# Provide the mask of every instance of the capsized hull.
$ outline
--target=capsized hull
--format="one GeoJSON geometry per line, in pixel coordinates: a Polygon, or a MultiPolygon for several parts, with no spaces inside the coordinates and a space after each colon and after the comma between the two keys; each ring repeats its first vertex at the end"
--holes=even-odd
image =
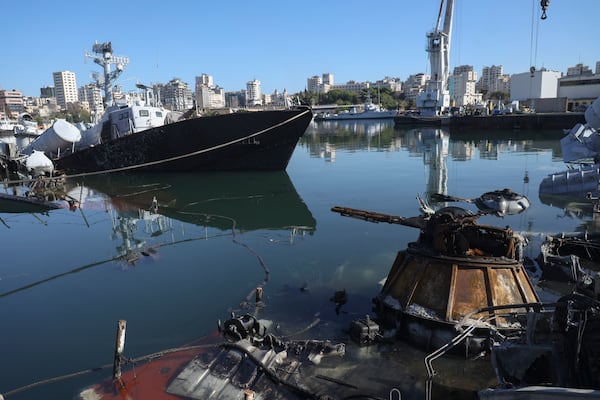
{"type": "Polygon", "coordinates": [[[251,112],[196,118],[177,122],[120,137],[86,149],[63,155],[55,161],[58,169],[71,174],[76,173],[127,171],[222,171],[245,170],[282,170],[286,168],[298,140],[304,133],[313,116],[309,108],[298,108],[291,110],[251,112]]]}

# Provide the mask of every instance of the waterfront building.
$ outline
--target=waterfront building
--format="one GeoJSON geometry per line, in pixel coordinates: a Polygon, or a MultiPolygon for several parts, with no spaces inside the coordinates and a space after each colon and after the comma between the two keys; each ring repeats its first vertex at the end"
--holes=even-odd
{"type": "Polygon", "coordinates": [[[225,101],[226,107],[237,109],[235,108],[245,107],[246,103],[246,91],[244,90],[233,92],[225,92],[225,101]]]}
{"type": "Polygon", "coordinates": [[[410,101],[415,102],[419,94],[423,92],[426,82],[430,79],[429,75],[422,73],[416,73],[418,74],[410,75],[404,83],[404,90],[405,98],[410,101]]]}
{"type": "Polygon", "coordinates": [[[498,79],[503,76],[503,65],[493,65],[489,67],[483,67],[482,72],[481,78],[477,84],[477,90],[484,93],[499,91],[497,85],[498,79]]]}
{"type": "Polygon", "coordinates": [[[567,76],[582,75],[593,75],[593,71],[587,66],[585,66],[581,63],[579,63],[574,66],[567,69],[567,73],[566,74],[567,76]]]}
{"type": "Polygon", "coordinates": [[[196,76],[196,83],[195,81],[196,88],[204,86],[205,87],[214,87],[214,83],[212,75],[209,75],[205,73],[204,73],[199,76],[196,76]]]}
{"type": "Polygon", "coordinates": [[[537,71],[517,74],[512,75],[510,79],[510,97],[511,101],[525,101],[533,99],[556,98],[558,94],[558,81],[562,74],[559,72],[542,69],[537,71]]]}
{"type": "Polygon", "coordinates": [[[46,86],[48,87],[44,87],[40,88],[40,97],[43,98],[51,98],[55,97],[55,91],[54,87],[50,86],[46,86]]]}
{"type": "Polygon", "coordinates": [[[493,86],[491,92],[495,92],[510,93],[510,85],[511,79],[510,75],[505,74],[497,78],[493,86]]]}
{"type": "Polygon", "coordinates": [[[449,89],[451,98],[454,106],[459,107],[461,106],[474,105],[482,102],[482,94],[476,92],[477,73],[471,69],[459,69],[454,71],[453,75],[450,76],[449,89]]]}
{"type": "Polygon", "coordinates": [[[289,107],[292,103],[288,93],[286,89],[284,89],[282,93],[279,93],[276,89],[274,92],[271,96],[271,105],[275,108],[280,108],[289,107]]]}
{"type": "Polygon", "coordinates": [[[78,101],[78,92],[75,73],[70,71],[53,72],[53,78],[55,90],[55,94],[58,106],[66,110],[69,103],[74,103],[78,101]]]}
{"type": "Polygon", "coordinates": [[[266,106],[271,104],[272,102],[272,98],[271,94],[263,93],[262,96],[262,104],[266,106]]]}
{"type": "Polygon", "coordinates": [[[330,73],[323,73],[322,76],[322,81],[323,85],[333,86],[334,84],[334,75],[330,73]]]}
{"type": "Polygon", "coordinates": [[[224,108],[226,104],[225,97],[225,93],[224,89],[217,86],[215,87],[200,86],[196,88],[195,96],[196,100],[196,104],[198,109],[217,109],[224,108]]]}
{"type": "Polygon", "coordinates": [[[307,78],[307,90],[308,92],[317,93],[323,92],[323,90],[322,78],[316,75],[309,78],[307,78]]]}
{"type": "Polygon", "coordinates": [[[334,85],[334,75],[330,73],[323,73],[322,76],[322,92],[324,93],[328,93],[334,85]]]}
{"type": "Polygon", "coordinates": [[[160,98],[164,107],[174,111],[185,111],[194,107],[194,101],[192,92],[189,88],[188,84],[175,77],[165,85],[157,85],[159,89],[160,98]]]}
{"type": "Polygon", "coordinates": [[[463,73],[473,72],[474,70],[472,65],[460,65],[462,66],[458,66],[454,67],[452,75],[459,75],[463,73]]]}
{"type": "Polygon", "coordinates": [[[593,74],[589,74],[572,74],[561,77],[558,81],[558,91],[557,96],[567,98],[567,110],[572,111],[584,111],[586,107],[590,105],[594,100],[600,97],[600,73],[593,74]]]}
{"type": "Polygon", "coordinates": [[[23,94],[19,91],[14,89],[12,90],[0,90],[0,116],[10,118],[16,119],[20,113],[22,113],[24,109],[23,94]]]}
{"type": "Polygon", "coordinates": [[[225,93],[224,89],[214,85],[212,76],[207,74],[203,74],[196,77],[195,92],[196,106],[198,110],[209,109],[217,109],[224,108],[226,103],[225,98],[225,93]]]}
{"type": "Polygon", "coordinates": [[[369,82],[364,82],[348,81],[347,83],[343,84],[334,85],[329,89],[333,90],[348,91],[350,92],[361,93],[365,90],[367,90],[371,87],[369,82]]]}
{"type": "Polygon", "coordinates": [[[261,82],[255,79],[254,80],[248,81],[246,85],[246,105],[249,107],[262,105],[261,82]]]}
{"type": "Polygon", "coordinates": [[[102,95],[102,91],[97,85],[93,84],[88,84],[79,88],[79,92],[78,96],[80,102],[86,102],[89,106],[89,110],[96,115],[100,115],[104,112],[104,108],[102,95]]]}
{"type": "Polygon", "coordinates": [[[377,81],[371,84],[371,87],[376,88],[385,88],[389,89],[393,92],[401,92],[402,90],[402,81],[398,78],[386,77],[381,80],[377,80],[377,81]]]}
{"type": "Polygon", "coordinates": [[[326,93],[334,87],[334,75],[330,73],[323,73],[322,76],[315,75],[307,79],[307,91],[315,93],[326,93]]]}

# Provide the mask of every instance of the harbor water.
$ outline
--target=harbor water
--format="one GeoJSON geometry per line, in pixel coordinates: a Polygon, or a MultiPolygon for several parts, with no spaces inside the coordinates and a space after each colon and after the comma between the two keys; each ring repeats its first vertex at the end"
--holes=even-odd
{"type": "MultiPolygon", "coordinates": [[[[35,213],[0,213],[2,260],[0,267],[0,394],[31,384],[71,374],[75,376],[7,395],[7,399],[73,399],[82,388],[111,376],[117,320],[127,320],[125,355],[132,358],[185,344],[217,331],[217,322],[245,312],[257,286],[263,287],[264,306],[260,316],[274,321],[278,333],[346,342],[349,323],[371,312],[371,299],[376,296],[399,250],[418,238],[418,230],[410,227],[357,220],[331,212],[332,206],[345,206],[403,216],[414,216],[420,213],[417,197],[437,193],[471,199],[493,190],[508,188],[529,198],[531,206],[520,214],[501,217],[487,215],[480,218],[479,223],[511,227],[529,240],[524,253],[531,262],[529,272],[542,300],[554,300],[570,288],[542,280],[534,262],[545,233],[595,231],[595,217],[585,199],[552,203],[539,199],[539,182],[550,173],[564,170],[559,142],[562,131],[449,131],[437,128],[397,129],[392,120],[364,121],[313,122],[299,142],[285,172],[120,175],[67,180],[68,194],[82,203],[81,208],[35,213]],[[342,289],[348,294],[348,301],[337,309],[331,297],[342,289]]],[[[397,370],[398,382],[390,382],[390,390],[412,380],[415,387],[424,387],[425,368],[422,357],[428,353],[407,350],[397,357],[409,357],[410,370],[397,370]]],[[[490,377],[473,375],[446,385],[459,387],[495,382],[490,377]]],[[[473,203],[455,204],[477,212],[473,203]]],[[[437,369],[442,380],[445,372],[441,361],[437,369]]],[[[461,368],[467,372],[469,360],[461,360],[461,368]]],[[[423,398],[413,394],[401,398],[423,398]]]]}

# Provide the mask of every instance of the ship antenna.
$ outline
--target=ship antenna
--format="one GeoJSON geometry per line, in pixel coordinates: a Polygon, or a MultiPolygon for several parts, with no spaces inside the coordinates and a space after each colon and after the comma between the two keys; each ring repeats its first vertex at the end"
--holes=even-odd
{"type": "Polygon", "coordinates": [[[92,58],[95,63],[103,67],[104,73],[104,86],[105,102],[107,107],[114,105],[114,101],[112,89],[113,84],[121,73],[122,73],[125,66],[129,64],[129,59],[126,57],[113,55],[112,50],[112,42],[97,43],[96,41],[92,49],[95,54],[90,54],[86,52],[85,56],[88,58],[92,58]],[[116,69],[111,72],[111,64],[116,65],[116,69]]]}

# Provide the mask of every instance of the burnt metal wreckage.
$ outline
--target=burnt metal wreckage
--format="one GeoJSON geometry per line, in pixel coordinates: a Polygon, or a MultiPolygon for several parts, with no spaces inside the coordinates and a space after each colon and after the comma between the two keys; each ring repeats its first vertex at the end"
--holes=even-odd
{"type": "Polygon", "coordinates": [[[476,220],[481,216],[459,207],[445,207],[433,212],[429,211],[420,216],[407,218],[342,207],[334,207],[332,211],[373,222],[386,222],[420,228],[420,233],[416,242],[409,243],[407,249],[399,251],[381,291],[374,300],[374,310],[385,337],[401,336],[429,350],[443,346],[454,338],[460,329],[473,327],[473,331],[455,351],[459,349],[468,357],[475,355],[489,348],[489,331],[511,332],[520,327],[512,318],[497,315],[497,309],[507,308],[513,312],[525,312],[532,309],[540,301],[522,263],[525,239],[510,229],[478,224],[476,220]],[[472,311],[486,309],[480,312],[472,311]]]}
{"type": "MultiPolygon", "coordinates": [[[[367,343],[387,338],[402,338],[426,348],[441,346],[424,359],[430,376],[436,375],[430,362],[443,354],[460,350],[467,357],[483,352],[488,354],[498,380],[497,386],[478,391],[480,399],[521,398],[525,399],[568,398],[597,398],[600,394],[600,296],[600,286],[587,280],[572,293],[552,303],[541,303],[523,265],[523,247],[526,243],[524,238],[510,229],[477,224],[475,219],[490,212],[484,211],[474,214],[459,207],[445,207],[433,212],[420,198],[423,215],[409,218],[343,207],[334,207],[331,211],[372,222],[384,222],[403,225],[420,229],[418,240],[399,252],[379,295],[373,299],[376,318],[367,319],[368,326],[361,333],[362,342],[367,343]]],[[[574,247],[591,257],[593,246],[579,246],[574,247]]],[[[565,252],[569,251],[566,242],[561,242],[565,252]]]]}

